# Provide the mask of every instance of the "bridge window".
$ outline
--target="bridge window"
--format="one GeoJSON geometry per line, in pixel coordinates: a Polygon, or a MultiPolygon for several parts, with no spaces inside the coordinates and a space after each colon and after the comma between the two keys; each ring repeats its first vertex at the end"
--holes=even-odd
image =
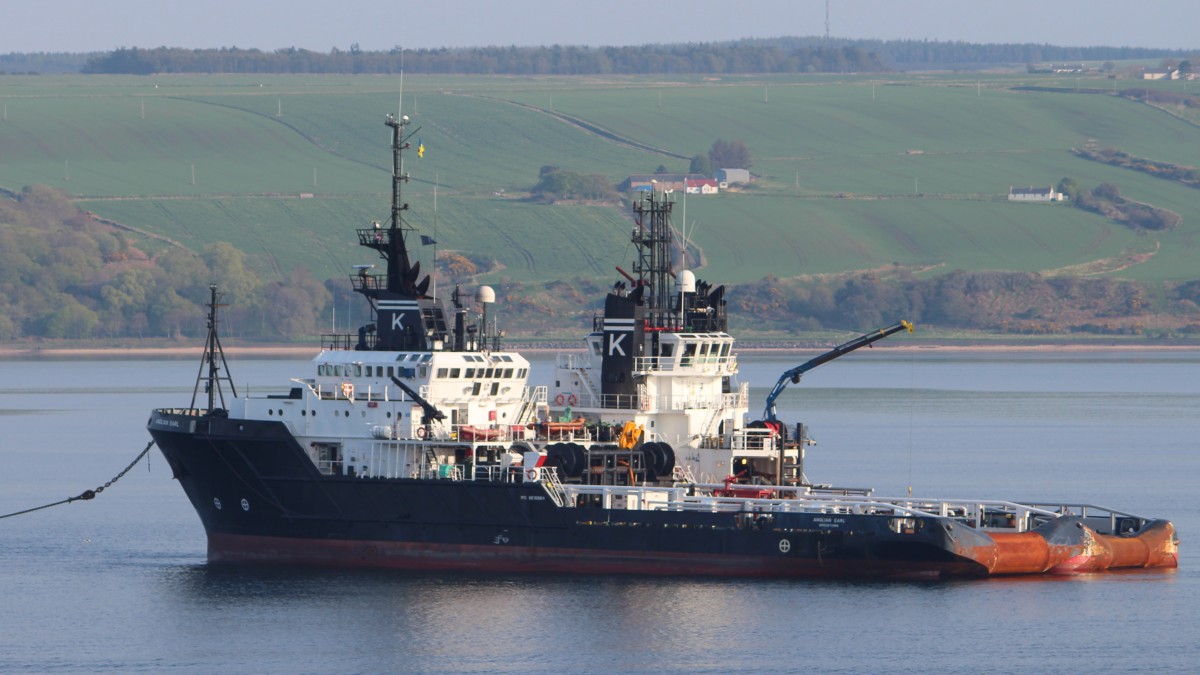
{"type": "Polygon", "coordinates": [[[449,373],[450,378],[460,378],[461,374],[461,368],[451,368],[449,373]]]}

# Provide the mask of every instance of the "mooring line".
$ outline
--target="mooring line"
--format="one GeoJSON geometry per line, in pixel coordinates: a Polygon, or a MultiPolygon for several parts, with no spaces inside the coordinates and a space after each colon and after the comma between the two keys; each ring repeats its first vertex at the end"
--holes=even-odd
{"type": "Polygon", "coordinates": [[[109,481],[93,490],[86,490],[79,495],[55,502],[11,513],[0,515],[0,519],[26,514],[59,505],[84,500],[90,500],[94,498],[116,482],[135,466],[142,458],[146,456],[155,443],[152,439],[131,463],[109,481]]]}

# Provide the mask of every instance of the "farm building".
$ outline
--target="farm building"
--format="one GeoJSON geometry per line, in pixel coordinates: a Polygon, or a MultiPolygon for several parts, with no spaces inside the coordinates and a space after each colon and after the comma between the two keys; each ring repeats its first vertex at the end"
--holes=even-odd
{"type": "Polygon", "coordinates": [[[638,174],[629,176],[620,186],[621,191],[661,191],[684,190],[687,180],[703,180],[705,176],[698,174],[638,174]]]}
{"type": "Polygon", "coordinates": [[[1180,72],[1178,68],[1164,68],[1152,69],[1148,68],[1142,71],[1142,79],[1147,80],[1176,80],[1180,78],[1180,72]]]}
{"type": "Polygon", "coordinates": [[[687,194],[716,194],[719,192],[718,181],[711,179],[686,179],[685,184],[687,194]]]}
{"type": "Polygon", "coordinates": [[[1055,191],[1053,187],[1031,187],[1017,188],[1009,186],[1008,201],[1023,201],[1046,202],[1063,201],[1063,194],[1055,191]]]}
{"type": "Polygon", "coordinates": [[[750,172],[746,169],[730,168],[721,168],[716,171],[714,176],[718,183],[723,187],[733,183],[747,183],[751,182],[750,172]]]}

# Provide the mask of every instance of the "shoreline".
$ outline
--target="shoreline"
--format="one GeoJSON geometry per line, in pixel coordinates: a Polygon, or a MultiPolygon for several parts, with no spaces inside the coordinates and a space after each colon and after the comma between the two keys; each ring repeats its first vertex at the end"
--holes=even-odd
{"type": "MultiPolygon", "coordinates": [[[[1067,343],[1038,343],[1034,344],[1002,344],[968,345],[961,344],[873,345],[872,348],[893,352],[921,351],[955,353],[1036,353],[1129,352],[1200,351],[1200,345],[1103,344],[1067,343]]],[[[78,359],[155,358],[169,359],[200,358],[205,347],[198,345],[185,347],[111,347],[105,348],[75,347],[53,348],[31,347],[0,347],[0,360],[78,359]]],[[[242,358],[282,359],[287,358],[308,359],[320,352],[321,347],[280,345],[258,346],[235,346],[224,346],[224,352],[228,357],[242,358]]],[[[807,345],[791,347],[742,345],[737,349],[738,353],[781,354],[819,352],[832,345],[807,345]]],[[[535,354],[566,352],[583,352],[584,348],[514,346],[511,351],[535,354]]]]}

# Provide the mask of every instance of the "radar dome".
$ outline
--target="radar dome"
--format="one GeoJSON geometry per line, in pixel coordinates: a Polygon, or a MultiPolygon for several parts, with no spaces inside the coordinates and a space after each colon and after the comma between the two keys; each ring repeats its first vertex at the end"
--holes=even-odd
{"type": "Polygon", "coordinates": [[[694,273],[689,270],[682,270],[678,276],[678,285],[681,292],[695,292],[696,286],[696,281],[694,273]]]}
{"type": "Polygon", "coordinates": [[[481,304],[490,304],[495,302],[495,292],[493,288],[487,285],[479,287],[477,292],[476,301],[481,304]]]}

